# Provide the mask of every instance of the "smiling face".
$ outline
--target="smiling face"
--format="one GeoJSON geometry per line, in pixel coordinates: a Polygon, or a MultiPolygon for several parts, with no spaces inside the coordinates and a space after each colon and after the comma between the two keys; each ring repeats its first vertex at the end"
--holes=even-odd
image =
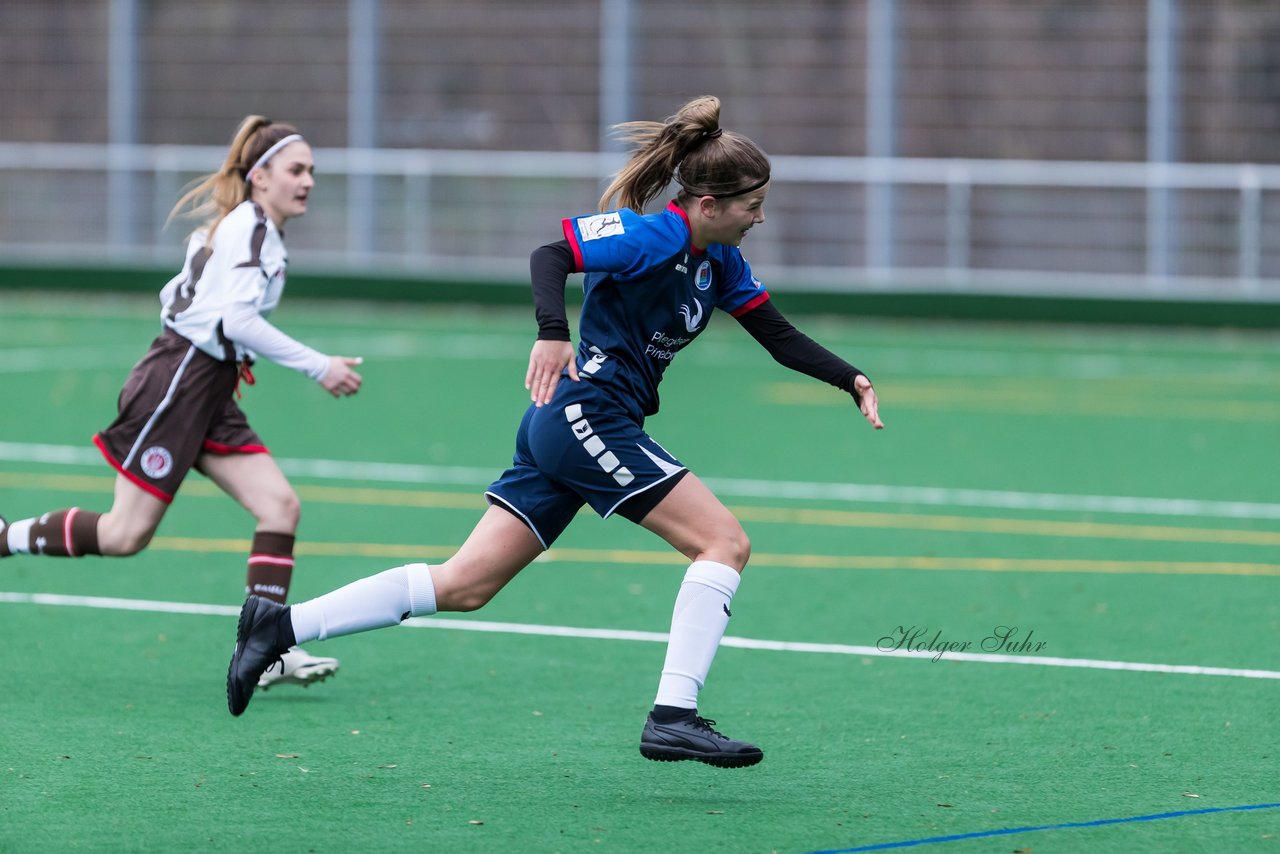
{"type": "Polygon", "coordinates": [[[712,243],[734,246],[739,246],[747,233],[752,227],[765,221],[763,207],[770,185],[766,185],[748,194],[722,199],[704,196],[696,200],[690,219],[694,232],[693,238],[695,245],[704,247],[712,243]]]}
{"type": "Polygon", "coordinates": [[[305,141],[300,140],[289,144],[274,155],[266,165],[255,170],[251,176],[252,198],[280,229],[288,219],[306,214],[310,191],[314,186],[314,163],[311,148],[305,141]]]}

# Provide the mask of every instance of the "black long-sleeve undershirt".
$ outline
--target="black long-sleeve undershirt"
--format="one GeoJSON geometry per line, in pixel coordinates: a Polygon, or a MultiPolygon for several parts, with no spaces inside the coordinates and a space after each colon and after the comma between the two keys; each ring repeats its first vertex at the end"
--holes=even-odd
{"type": "MultiPolygon", "coordinates": [[[[770,299],[736,318],[745,330],[781,365],[828,383],[852,395],[856,401],[861,402],[853,384],[861,371],[799,331],[784,317],[770,299]]],[[[565,306],[564,288],[567,277],[576,267],[567,239],[540,246],[532,253],[530,263],[533,297],[539,340],[571,341],[565,306]]]]}
{"type": "Polygon", "coordinates": [[[565,305],[565,286],[568,275],[574,271],[575,262],[567,239],[539,247],[533,252],[530,259],[530,265],[535,315],[538,325],[538,340],[571,341],[565,305]]]}
{"type": "Polygon", "coordinates": [[[740,324],[779,364],[828,383],[850,394],[860,403],[860,397],[853,383],[862,372],[797,329],[785,318],[770,299],[736,318],[740,324]]]}

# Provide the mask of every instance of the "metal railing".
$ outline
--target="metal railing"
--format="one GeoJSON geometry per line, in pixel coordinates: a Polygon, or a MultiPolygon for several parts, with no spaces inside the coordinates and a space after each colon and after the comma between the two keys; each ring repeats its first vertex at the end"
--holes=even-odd
{"type": "MultiPolygon", "coordinates": [[[[766,226],[750,235],[743,251],[770,286],[814,290],[904,289],[983,293],[1280,301],[1280,188],[1280,166],[776,156],[766,226]],[[867,229],[871,216],[892,217],[893,229],[867,229]],[[891,247],[867,246],[877,233],[888,235],[891,247]],[[870,259],[893,259],[893,267],[878,266],[870,259]]],[[[295,267],[352,270],[427,278],[522,279],[530,249],[559,236],[559,217],[592,211],[602,186],[623,161],[619,153],[353,149],[317,149],[319,181],[308,217],[289,228],[295,267]],[[354,216],[348,200],[371,195],[373,215],[354,216]]],[[[38,262],[179,263],[184,229],[163,224],[186,182],[217,167],[226,152],[221,147],[0,144],[0,258],[38,262]]]]}

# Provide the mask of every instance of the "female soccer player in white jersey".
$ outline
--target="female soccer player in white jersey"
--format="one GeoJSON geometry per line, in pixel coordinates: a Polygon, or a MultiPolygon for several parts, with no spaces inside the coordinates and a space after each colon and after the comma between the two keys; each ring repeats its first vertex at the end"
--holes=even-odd
{"type": "Polygon", "coordinates": [[[730,617],[730,605],[751,548],[740,523],[697,477],[643,431],[644,419],[658,410],[657,385],[673,358],[704,329],[714,308],[728,312],[782,364],[830,383],[849,394],[873,427],[883,427],[870,381],[861,372],[799,332],[779,313],[737,249],[748,231],[762,221],[771,168],[765,154],[747,138],[720,129],[718,99],[704,96],[689,103],[665,122],[626,123],[621,130],[639,146],[600,201],[602,213],[563,220],[564,240],[538,248],[530,259],[539,331],[525,379],[533,400],[518,430],[513,465],[486,492],[491,506],[456,555],[439,565],[412,564],[385,571],[289,609],[256,596],[245,601],[228,675],[228,705],[233,715],[244,712],[262,671],[293,644],[397,624],[409,616],[478,609],[555,540],[585,502],[603,517],[616,513],[656,533],[691,561],[676,599],[668,647],[653,710],[641,732],[640,753],[658,761],[696,760],[718,767],[752,766],[764,757],[759,747],[723,736],[697,711],[697,698],[730,617]],[[563,306],[566,278],[573,270],[587,273],[576,358],[563,306]],[[682,189],[659,214],[639,213],[674,178],[682,189]]]}
{"type": "MultiPolygon", "coordinates": [[[[246,508],[257,521],[248,562],[247,591],[283,603],[290,584],[299,507],[296,494],[233,398],[240,382],[253,383],[249,365],[259,356],[304,373],[336,397],[357,393],[363,378],[351,368],[359,359],[325,355],[285,335],[265,319],[280,302],[288,263],[282,229],[288,220],[305,214],[314,183],[312,150],[295,128],[250,115],[239,125],[221,170],[203,179],[175,205],[174,215],[191,205],[191,215],[207,218],[190,239],[183,270],[162,288],[162,332],[128,376],[119,398],[118,418],[92,439],[117,474],[112,508],[103,514],[73,507],[6,524],[0,518],[0,558],[20,554],[66,557],[134,555],[148,545],[188,471],[195,467],[246,508]]],[[[339,662],[292,649],[261,679],[262,688],[275,683],[307,684],[335,673],[339,662]]]]}

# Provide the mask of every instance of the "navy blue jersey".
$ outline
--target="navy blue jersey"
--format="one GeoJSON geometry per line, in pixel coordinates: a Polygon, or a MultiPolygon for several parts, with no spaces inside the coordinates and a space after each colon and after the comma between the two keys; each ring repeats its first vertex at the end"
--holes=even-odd
{"type": "Polygon", "coordinates": [[[580,319],[577,365],[581,379],[608,395],[639,423],[659,410],[658,384],[675,355],[705,329],[715,307],[737,316],[770,299],[737,248],[715,243],[703,249],[692,246],[690,225],[684,211],[673,202],[661,213],[641,215],[627,209],[563,220],[563,231],[573,251],[576,271],[585,272],[585,297],[580,319]]]}

